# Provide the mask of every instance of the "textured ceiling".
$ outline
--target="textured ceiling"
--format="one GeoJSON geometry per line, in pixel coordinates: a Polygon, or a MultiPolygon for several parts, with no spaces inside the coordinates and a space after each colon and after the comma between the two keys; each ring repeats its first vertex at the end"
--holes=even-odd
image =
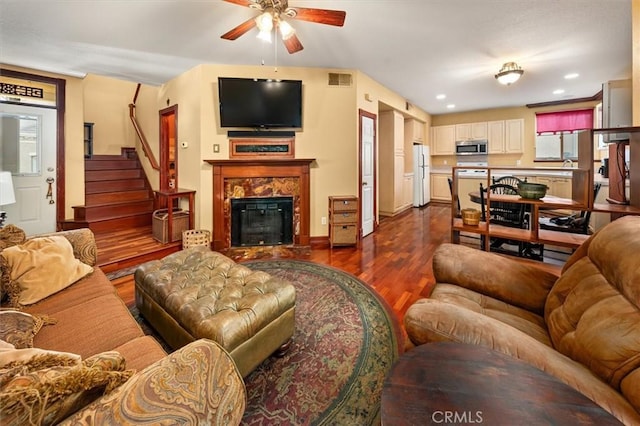
{"type": "Polygon", "coordinates": [[[266,45],[255,38],[256,29],[234,41],[221,40],[220,35],[258,13],[248,8],[217,0],[0,0],[0,62],[8,64],[73,75],[92,73],[155,85],[162,84],[198,64],[220,64],[275,65],[277,48],[277,66],[344,68],[360,70],[405,98],[408,102],[434,114],[508,106],[594,96],[605,81],[631,78],[631,0],[339,0],[331,1],[289,0],[292,6],[338,9],[348,12],[343,28],[291,20],[304,47],[303,51],[289,56],[282,44],[266,45]],[[506,61],[515,61],[526,70],[521,80],[511,86],[501,86],[493,76],[506,61]],[[577,79],[564,80],[566,73],[580,73],[577,79]],[[436,94],[447,94],[446,100],[436,100],[436,94]],[[561,96],[551,93],[557,89],[565,89],[561,96]],[[446,104],[456,104],[455,110],[446,109],[446,104]]]}

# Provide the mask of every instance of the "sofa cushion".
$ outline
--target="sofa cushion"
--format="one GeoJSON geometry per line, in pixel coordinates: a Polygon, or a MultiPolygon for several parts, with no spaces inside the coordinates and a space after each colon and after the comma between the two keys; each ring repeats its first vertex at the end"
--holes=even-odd
{"type": "Polygon", "coordinates": [[[39,424],[46,425],[55,424],[102,395],[123,383],[132,375],[132,371],[124,371],[125,364],[123,358],[116,352],[104,353],[81,362],[77,355],[32,349],[1,352],[1,356],[13,360],[0,366],[0,376],[6,378],[0,384],[0,404],[2,408],[0,418],[4,424],[39,424]],[[12,352],[30,351],[28,359],[12,352]]]}
{"type": "Polygon", "coordinates": [[[1,255],[6,259],[10,269],[10,279],[18,283],[21,291],[17,302],[22,305],[27,305],[35,303],[65,288],[93,271],[92,267],[84,264],[74,257],[72,246],[66,238],[58,236],[31,239],[20,245],[7,248],[2,251],[1,255]]]}
{"type": "Polygon", "coordinates": [[[606,232],[600,232],[592,237],[586,255],[573,260],[571,266],[566,269],[549,294],[545,308],[545,318],[554,347],[560,352],[586,366],[608,384],[623,393],[640,413],[640,304],[640,237],[640,218],[625,217],[614,221],[605,228],[606,232]]]}
{"type": "Polygon", "coordinates": [[[43,328],[34,339],[34,346],[49,349],[74,352],[86,357],[102,352],[111,350],[131,340],[144,335],[143,331],[129,312],[121,299],[114,294],[110,294],[91,299],[83,303],[78,303],[66,309],[51,314],[57,321],[55,326],[43,328]]]}
{"type": "Polygon", "coordinates": [[[133,369],[138,371],[143,369],[163,358],[166,357],[167,354],[163,348],[156,339],[150,336],[142,336],[128,341],[123,344],[118,346],[113,349],[119,353],[125,358],[128,368],[133,369]]]}
{"type": "Polygon", "coordinates": [[[529,311],[468,289],[456,285],[448,284],[437,284],[431,294],[430,299],[453,304],[485,315],[498,320],[519,330],[534,338],[544,344],[551,346],[551,341],[548,334],[542,317],[529,311]]]}

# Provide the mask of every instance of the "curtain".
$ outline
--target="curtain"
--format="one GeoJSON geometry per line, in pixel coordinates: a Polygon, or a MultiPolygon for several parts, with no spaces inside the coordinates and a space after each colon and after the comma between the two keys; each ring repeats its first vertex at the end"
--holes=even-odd
{"type": "Polygon", "coordinates": [[[572,132],[578,130],[593,129],[594,119],[594,109],[583,109],[578,110],[543,113],[536,113],[536,131],[538,134],[545,133],[572,132]]]}

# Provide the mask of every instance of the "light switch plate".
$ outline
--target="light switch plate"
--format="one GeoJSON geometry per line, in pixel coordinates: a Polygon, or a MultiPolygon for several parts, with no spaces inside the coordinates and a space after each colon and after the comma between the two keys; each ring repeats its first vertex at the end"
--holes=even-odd
{"type": "Polygon", "coordinates": [[[215,153],[219,153],[220,151],[220,144],[213,144],[213,152],[215,153]]]}

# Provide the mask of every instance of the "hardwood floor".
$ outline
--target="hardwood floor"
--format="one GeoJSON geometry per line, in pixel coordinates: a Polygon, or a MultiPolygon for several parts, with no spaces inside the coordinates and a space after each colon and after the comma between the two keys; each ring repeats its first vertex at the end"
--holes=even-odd
{"type": "MultiPolygon", "coordinates": [[[[450,241],[450,206],[434,204],[423,208],[413,208],[402,214],[392,218],[383,218],[376,232],[362,239],[360,248],[350,247],[315,249],[294,254],[290,256],[332,266],[353,274],[372,286],[393,309],[401,323],[408,307],[420,298],[427,297],[434,283],[431,261],[435,248],[442,243],[450,241]]],[[[131,275],[112,281],[125,302],[130,307],[134,302],[133,279],[131,275]]],[[[557,269],[557,265],[550,265],[549,269],[557,269]]],[[[98,245],[100,254],[100,239],[98,245]]]]}

